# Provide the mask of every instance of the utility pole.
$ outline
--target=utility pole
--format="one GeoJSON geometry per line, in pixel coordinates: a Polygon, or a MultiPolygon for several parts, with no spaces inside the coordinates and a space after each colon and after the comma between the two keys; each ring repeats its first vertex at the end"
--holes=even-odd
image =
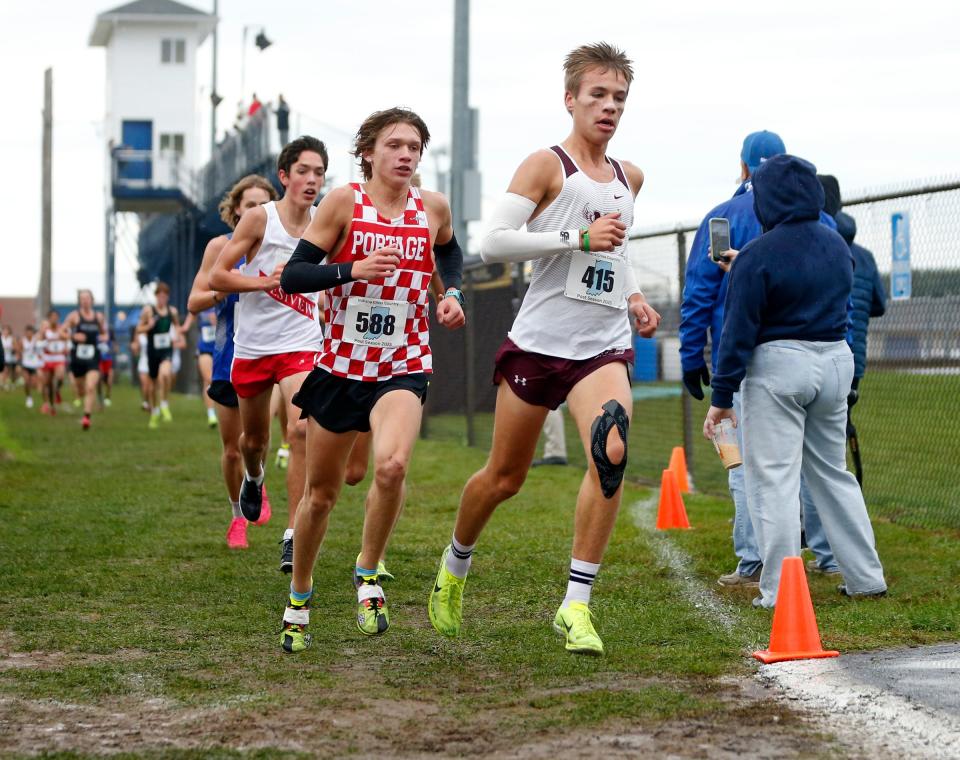
{"type": "Polygon", "coordinates": [[[51,307],[52,216],[52,68],[47,68],[44,73],[44,95],[42,153],[42,197],[41,262],[40,290],[39,294],[41,318],[45,316],[51,307]]]}
{"type": "Polygon", "coordinates": [[[214,0],[213,8],[214,22],[214,28],[212,36],[212,68],[211,103],[212,108],[211,115],[211,126],[210,159],[214,158],[217,143],[216,139],[217,131],[217,109],[220,99],[217,89],[218,41],[218,28],[219,24],[218,9],[218,0],[214,0]]]}
{"type": "Polygon", "coordinates": [[[452,124],[450,183],[450,199],[454,232],[465,251],[468,246],[465,199],[465,171],[471,167],[472,138],[470,133],[471,116],[469,109],[469,0],[455,0],[454,21],[452,124]]]}

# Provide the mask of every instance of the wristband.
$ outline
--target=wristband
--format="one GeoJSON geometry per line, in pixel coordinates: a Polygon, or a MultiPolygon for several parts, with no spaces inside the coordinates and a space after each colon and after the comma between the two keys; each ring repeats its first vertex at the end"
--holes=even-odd
{"type": "Polygon", "coordinates": [[[586,252],[590,251],[589,229],[585,228],[583,230],[583,245],[582,250],[586,252]]]}
{"type": "Polygon", "coordinates": [[[444,294],[443,298],[450,297],[454,297],[462,308],[465,302],[464,296],[461,290],[454,288],[448,288],[444,294]]]}

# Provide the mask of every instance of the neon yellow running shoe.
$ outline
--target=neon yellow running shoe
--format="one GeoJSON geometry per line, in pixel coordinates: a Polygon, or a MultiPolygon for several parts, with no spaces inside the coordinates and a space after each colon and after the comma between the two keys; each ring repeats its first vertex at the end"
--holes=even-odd
{"type": "Polygon", "coordinates": [[[309,606],[298,607],[288,604],[283,617],[283,627],[280,640],[282,649],[285,653],[294,654],[301,652],[310,647],[312,640],[311,635],[305,631],[309,621],[309,606]]]}
{"type": "MultiPolygon", "coordinates": [[[[383,560],[378,562],[377,569],[377,575],[380,580],[388,580],[392,581],[395,580],[395,576],[389,572],[383,560]]],[[[358,553],[356,561],[356,566],[360,566],[360,553],[358,553]]]]}
{"type": "Polygon", "coordinates": [[[566,642],[565,646],[566,650],[574,653],[600,656],[604,653],[603,644],[592,623],[592,614],[587,605],[581,602],[571,602],[567,607],[562,606],[558,609],[553,624],[554,629],[561,635],[565,636],[566,642]]]}
{"type": "Polygon", "coordinates": [[[430,621],[436,631],[441,634],[450,637],[455,637],[459,634],[462,623],[462,599],[466,578],[459,578],[448,571],[446,567],[446,559],[450,549],[449,544],[442,554],[439,570],[429,599],[428,610],[430,621]]]}
{"type": "Polygon", "coordinates": [[[148,424],[148,428],[152,430],[157,429],[159,428],[160,415],[151,412],[148,424]]]}
{"type": "Polygon", "coordinates": [[[358,595],[357,614],[357,625],[359,630],[366,635],[380,635],[386,632],[389,626],[389,613],[382,588],[379,584],[377,576],[369,576],[363,577],[355,576],[355,583],[358,595]]]}
{"type": "Polygon", "coordinates": [[[169,423],[172,422],[173,418],[172,414],[168,406],[162,406],[160,410],[162,418],[165,423],[169,423]]]}

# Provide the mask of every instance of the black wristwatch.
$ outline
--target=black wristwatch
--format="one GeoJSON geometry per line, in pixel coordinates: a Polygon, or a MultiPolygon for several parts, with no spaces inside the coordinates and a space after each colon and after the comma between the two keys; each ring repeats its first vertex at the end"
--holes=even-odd
{"type": "Polygon", "coordinates": [[[462,291],[456,288],[448,288],[445,292],[443,297],[454,297],[462,308],[465,304],[465,300],[462,291]]]}

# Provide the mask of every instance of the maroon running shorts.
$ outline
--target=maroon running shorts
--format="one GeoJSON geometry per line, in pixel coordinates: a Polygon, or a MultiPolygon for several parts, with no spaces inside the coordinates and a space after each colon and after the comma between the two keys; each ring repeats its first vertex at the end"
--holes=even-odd
{"type": "Polygon", "coordinates": [[[634,351],[630,349],[610,349],[590,358],[579,360],[560,358],[537,353],[523,351],[510,338],[506,338],[496,355],[493,383],[497,385],[504,379],[516,395],[528,404],[556,409],[564,402],[571,389],[581,380],[602,366],[616,362],[624,363],[628,372],[634,361],[634,351]]]}

